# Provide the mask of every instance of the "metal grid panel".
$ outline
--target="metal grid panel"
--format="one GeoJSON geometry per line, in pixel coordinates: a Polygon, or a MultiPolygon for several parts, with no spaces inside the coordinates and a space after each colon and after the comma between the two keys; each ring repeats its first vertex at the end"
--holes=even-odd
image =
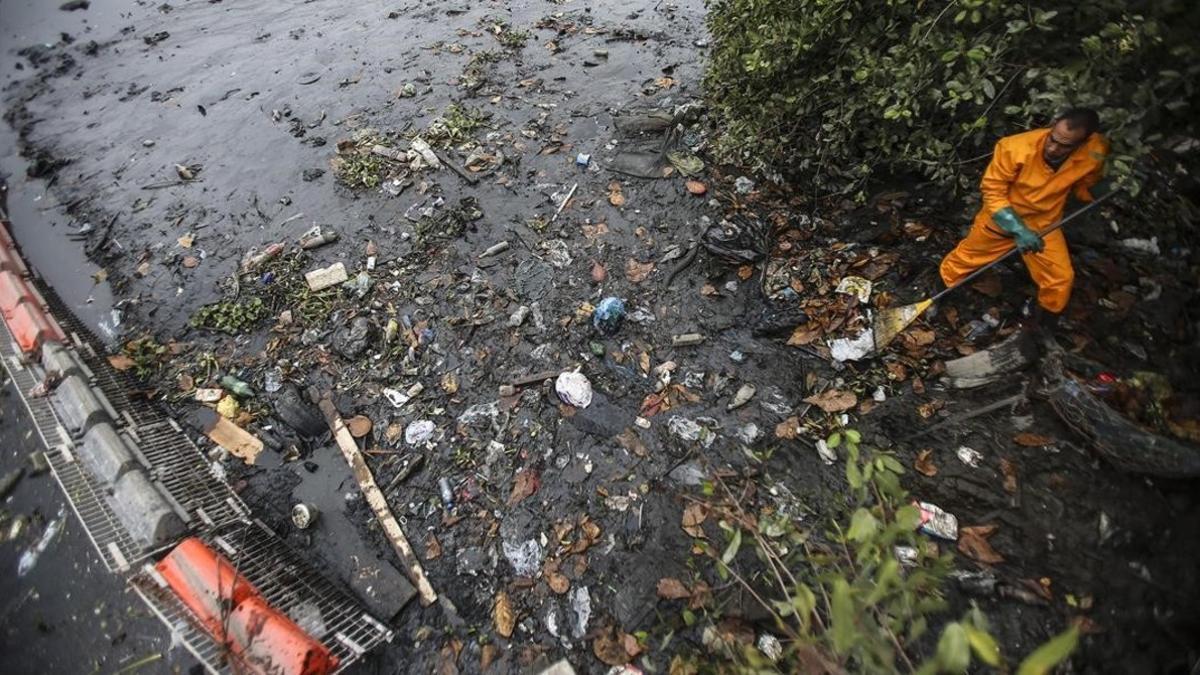
{"type": "MultiPolygon", "coordinates": [[[[326,579],[261,522],[255,522],[222,527],[220,533],[202,537],[211,546],[229,560],[271,606],[289,616],[313,637],[323,643],[339,660],[339,673],[352,665],[366,652],[393,637],[391,630],[368,614],[355,599],[326,579]]],[[[152,571],[146,570],[130,579],[130,584],[160,619],[179,635],[188,649],[210,672],[219,673],[228,669],[231,656],[201,627],[193,615],[168,588],[162,586],[152,571]]]]}
{"type": "Polygon", "coordinates": [[[129,585],[142,600],[181,642],[184,646],[211,674],[216,675],[227,672],[228,660],[235,658],[200,628],[193,614],[169,589],[160,585],[150,571],[144,571],[130,578],[129,585]]]}
{"type": "Polygon", "coordinates": [[[123,571],[153,552],[138,545],[119,522],[105,498],[105,489],[93,480],[88,472],[76,462],[56,414],[48,398],[31,398],[28,394],[39,382],[32,370],[22,364],[20,354],[5,323],[0,320],[0,354],[3,364],[27,409],[46,448],[46,456],[55,478],[107,569],[111,571],[123,571]]]}
{"type": "Polygon", "coordinates": [[[94,375],[93,383],[102,391],[114,408],[130,417],[135,424],[152,424],[164,422],[167,418],[157,406],[148,401],[134,402],[127,393],[140,387],[137,380],[128,373],[116,371],[106,359],[107,347],[87,326],[80,322],[56,293],[52,287],[35,278],[33,282],[46,301],[50,312],[68,334],[73,334],[86,347],[75,351],[94,375]]]}
{"type": "Polygon", "coordinates": [[[170,422],[164,422],[156,425],[136,427],[128,430],[135,438],[140,451],[152,465],[151,474],[188,514],[198,519],[196,526],[213,527],[244,520],[249,511],[239,497],[229,488],[228,484],[214,476],[202,452],[179,427],[170,422]]]}

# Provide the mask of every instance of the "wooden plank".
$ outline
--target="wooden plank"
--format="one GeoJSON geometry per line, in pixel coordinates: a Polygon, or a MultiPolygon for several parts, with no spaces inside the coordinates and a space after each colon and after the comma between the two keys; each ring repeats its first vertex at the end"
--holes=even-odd
{"type": "Polygon", "coordinates": [[[201,407],[192,414],[192,419],[208,438],[231,454],[241,459],[248,464],[255,464],[258,456],[262,451],[264,447],[263,441],[210,409],[201,407]]]}
{"type": "Polygon", "coordinates": [[[319,407],[333,433],[335,441],[347,462],[364,496],[405,568],[409,578],[416,587],[422,606],[429,606],[438,599],[400,526],[390,509],[382,492],[377,485],[353,437],[340,416],[327,392],[319,401],[319,407]]]}

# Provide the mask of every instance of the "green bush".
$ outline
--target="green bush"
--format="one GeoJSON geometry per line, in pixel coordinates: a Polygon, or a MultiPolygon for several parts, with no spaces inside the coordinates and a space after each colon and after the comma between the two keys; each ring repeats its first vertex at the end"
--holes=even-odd
{"type": "Polygon", "coordinates": [[[999,137],[1041,125],[1066,106],[1081,105],[1097,108],[1113,148],[1110,170],[1135,182],[1134,163],[1172,135],[1196,136],[1194,100],[1200,60],[1194,37],[1200,24],[1200,4],[1192,0],[1096,0],[1084,3],[1031,4],[986,0],[709,0],[708,24],[715,45],[704,85],[723,128],[715,147],[721,159],[766,172],[814,181],[819,193],[852,193],[877,172],[897,174],[916,171],[943,185],[973,186],[984,160],[999,137]]]}

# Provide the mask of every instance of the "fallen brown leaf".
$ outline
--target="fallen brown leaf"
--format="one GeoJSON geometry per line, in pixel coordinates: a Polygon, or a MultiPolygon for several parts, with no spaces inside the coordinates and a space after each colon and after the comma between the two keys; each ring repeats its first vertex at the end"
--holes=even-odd
{"type": "Polygon", "coordinates": [[[699,181],[693,180],[688,180],[685,184],[688,192],[694,195],[700,196],[706,194],[707,188],[705,184],[699,181]]]}
{"type": "Polygon", "coordinates": [[[609,200],[610,204],[616,207],[623,207],[626,203],[626,199],[622,192],[622,188],[619,182],[613,181],[608,184],[609,196],[609,200]]]}
{"type": "Polygon", "coordinates": [[[697,538],[706,538],[702,526],[707,516],[707,510],[704,505],[696,503],[690,503],[684,508],[681,524],[681,528],[692,537],[697,538]]]}
{"type": "Polygon", "coordinates": [[[796,327],[786,344],[790,346],[800,346],[810,344],[822,335],[823,331],[820,326],[813,324],[803,324],[796,327]]]}
{"type": "Polygon", "coordinates": [[[508,506],[514,506],[537,491],[539,486],[539,476],[537,472],[531,469],[525,469],[517,473],[514,478],[512,490],[507,502],[508,506]]]}
{"type": "Polygon", "coordinates": [[[936,333],[932,330],[917,328],[911,328],[905,332],[906,339],[910,340],[915,345],[919,347],[926,346],[933,343],[936,338],[936,333]]]}
{"type": "Polygon", "coordinates": [[[791,440],[797,438],[799,434],[799,421],[798,417],[791,417],[776,425],[775,432],[776,437],[782,439],[791,440]]]}
{"type": "Polygon", "coordinates": [[[933,477],[937,475],[938,469],[932,458],[933,450],[928,448],[919,452],[913,467],[919,472],[928,477],[933,477]]]}
{"type": "Polygon", "coordinates": [[[199,264],[199,259],[193,256],[185,256],[182,260],[182,264],[185,268],[189,268],[189,269],[197,267],[199,264]]]}
{"type": "Polygon", "coordinates": [[[994,533],[998,526],[993,524],[978,526],[966,526],[960,528],[957,546],[959,551],[969,558],[985,564],[998,564],[1004,562],[1004,558],[992,548],[988,540],[994,533]]]}
{"type": "Polygon", "coordinates": [[[638,284],[644,281],[654,269],[655,265],[653,262],[642,263],[630,258],[626,263],[625,268],[625,273],[628,280],[632,283],[638,284]]]}
{"type": "Polygon", "coordinates": [[[512,607],[508,594],[504,591],[500,591],[496,596],[494,603],[493,610],[494,623],[497,633],[506,638],[511,638],[516,622],[516,616],[512,607]]]}
{"type": "Polygon", "coordinates": [[[709,283],[705,283],[702,287],[700,292],[702,296],[709,297],[714,296],[718,294],[718,290],[713,284],[709,283]]]}
{"type": "Polygon", "coordinates": [[[857,404],[857,398],[853,392],[829,389],[817,394],[803,399],[803,402],[809,403],[818,407],[825,412],[830,413],[836,413],[851,409],[857,404]]]}
{"type": "Polygon", "coordinates": [[[1023,432],[1015,436],[1013,441],[1019,445],[1027,447],[1043,447],[1053,444],[1054,439],[1050,437],[1029,432],[1023,432]]]}
{"type": "Polygon", "coordinates": [[[119,371],[125,371],[135,366],[136,362],[128,356],[124,354],[114,354],[107,357],[110,364],[113,368],[119,371]]]}
{"type": "Polygon", "coordinates": [[[441,386],[444,392],[451,395],[456,393],[459,388],[459,382],[455,372],[446,372],[441,379],[441,386]]]}
{"type": "Polygon", "coordinates": [[[482,646],[480,652],[480,672],[486,672],[499,656],[499,648],[494,644],[489,643],[482,646]]]}
{"type": "Polygon", "coordinates": [[[738,269],[737,275],[740,280],[744,281],[749,279],[753,276],[754,270],[754,265],[741,265],[738,269]]]}
{"type": "Polygon", "coordinates": [[[1003,488],[1011,494],[1015,494],[1017,490],[1017,469],[1015,464],[1007,458],[1001,458],[1000,463],[1000,468],[1004,477],[1003,488]]]}
{"type": "Polygon", "coordinates": [[[916,409],[917,414],[923,419],[929,419],[935,414],[940,406],[938,401],[934,401],[918,405],[916,409]]]}
{"type": "Polygon", "coordinates": [[[610,666],[620,666],[628,663],[630,657],[625,648],[623,639],[615,628],[609,627],[594,639],[592,646],[594,655],[601,661],[610,666]]]}
{"type": "Polygon", "coordinates": [[[906,221],[903,226],[903,230],[906,235],[918,239],[918,241],[922,240],[932,232],[932,228],[925,224],[913,221],[906,221]]]}
{"type": "Polygon", "coordinates": [[[621,635],[623,647],[630,659],[635,658],[644,651],[636,636],[622,632],[621,635]]]}
{"type": "Polygon", "coordinates": [[[904,381],[907,377],[907,369],[902,363],[896,362],[890,362],[885,365],[889,379],[895,381],[904,381]]]}
{"type": "Polygon", "coordinates": [[[659,580],[657,584],[657,594],[659,598],[670,600],[674,600],[690,598],[693,593],[678,579],[666,577],[659,580]]]}
{"type": "Polygon", "coordinates": [[[604,265],[598,261],[593,261],[591,271],[591,280],[596,283],[601,283],[605,281],[607,277],[607,271],[604,265]]]}
{"type": "Polygon", "coordinates": [[[548,561],[544,567],[543,571],[543,575],[546,580],[548,585],[553,592],[559,595],[565,594],[570,589],[570,581],[567,576],[559,570],[559,563],[556,561],[548,561]]]}
{"type": "Polygon", "coordinates": [[[615,439],[620,446],[638,457],[646,457],[649,453],[647,448],[634,429],[630,427],[621,432],[615,439]]]}
{"type": "Polygon", "coordinates": [[[433,560],[439,558],[442,554],[442,548],[439,541],[434,534],[430,533],[426,541],[425,560],[433,560]]]}

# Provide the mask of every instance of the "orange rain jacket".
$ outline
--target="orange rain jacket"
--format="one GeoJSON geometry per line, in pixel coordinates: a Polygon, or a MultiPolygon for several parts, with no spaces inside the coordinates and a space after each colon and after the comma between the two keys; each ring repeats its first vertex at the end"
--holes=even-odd
{"type": "MultiPolygon", "coordinates": [[[[1090,190],[1102,177],[1109,143],[1099,134],[1095,132],[1054,171],[1043,158],[1043,149],[1051,129],[1046,128],[1005,137],[996,144],[993,157],[981,181],[983,203],[966,238],[943,260],[939,271],[946,286],[953,285],[974,270],[1011,250],[1014,245],[1013,239],[992,221],[992,214],[1010,205],[1033,231],[1040,232],[1060,220],[1069,192],[1084,202],[1093,200],[1090,190]]],[[[1069,301],[1074,275],[1064,233],[1059,230],[1045,236],[1044,251],[1024,253],[1022,257],[1038,289],[1038,302],[1046,310],[1059,314],[1069,301]]]]}

